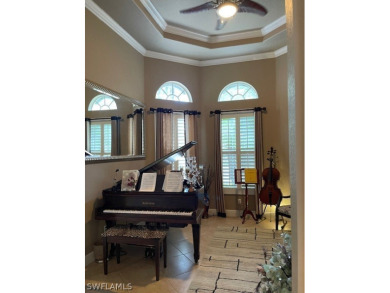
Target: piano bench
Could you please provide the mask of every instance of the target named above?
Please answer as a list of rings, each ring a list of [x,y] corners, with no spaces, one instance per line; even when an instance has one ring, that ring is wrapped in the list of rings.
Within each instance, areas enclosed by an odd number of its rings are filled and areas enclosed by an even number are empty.
[[[166,268],[167,251],[167,245],[166,241],[167,235],[167,229],[157,229],[155,230],[149,229],[144,226],[117,225],[108,229],[102,234],[103,244],[103,251],[104,273],[106,275],[108,271],[107,267],[108,243],[116,243],[116,251],[117,263],[120,263],[120,249],[119,244],[126,244],[150,247],[154,247],[156,252],[155,257],[156,281],[159,281],[159,269],[160,251],[161,243],[163,246],[164,264],[164,268]]]

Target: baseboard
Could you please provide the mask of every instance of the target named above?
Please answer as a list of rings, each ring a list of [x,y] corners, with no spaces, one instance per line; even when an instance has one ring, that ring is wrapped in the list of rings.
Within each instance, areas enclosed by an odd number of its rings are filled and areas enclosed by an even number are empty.
[[[242,214],[242,210],[225,210],[226,216],[227,217],[240,217]],[[208,213],[210,217],[211,216],[216,216],[218,214],[216,209],[209,209]],[[255,213],[255,211],[251,211],[253,212],[254,215]]]
[[[95,258],[93,250],[92,252],[88,253],[85,257],[85,266],[86,266],[95,261]]]

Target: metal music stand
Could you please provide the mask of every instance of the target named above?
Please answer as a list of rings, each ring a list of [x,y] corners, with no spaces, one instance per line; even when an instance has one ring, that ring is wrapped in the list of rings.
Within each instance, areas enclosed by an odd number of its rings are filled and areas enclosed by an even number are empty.
[[[258,222],[256,217],[254,215],[251,210],[248,209],[248,184],[258,184],[258,180],[259,176],[258,170],[253,168],[243,168],[239,169],[235,169],[235,184],[245,184],[245,208],[244,208],[242,216],[239,216],[243,219],[242,224],[246,223],[245,222],[246,216],[247,214],[251,215],[253,219],[257,222]]]

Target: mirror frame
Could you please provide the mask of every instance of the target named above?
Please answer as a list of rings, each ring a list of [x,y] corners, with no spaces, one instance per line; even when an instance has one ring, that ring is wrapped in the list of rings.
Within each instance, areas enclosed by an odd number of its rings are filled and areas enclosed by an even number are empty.
[[[110,96],[117,99],[124,99],[132,103],[141,107],[145,108],[145,105],[139,101],[133,98],[124,95],[107,88],[103,86],[86,79],[85,82],[85,86],[96,91]],[[92,164],[110,162],[126,161],[146,159],[145,153],[141,155],[129,155],[111,156],[101,157],[89,156],[85,157],[85,164]],[[145,135],[144,130],[142,135]]]

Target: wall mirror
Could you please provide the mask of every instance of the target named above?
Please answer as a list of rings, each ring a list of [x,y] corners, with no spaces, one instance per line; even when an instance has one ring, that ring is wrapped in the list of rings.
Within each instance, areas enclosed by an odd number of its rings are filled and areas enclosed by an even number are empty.
[[[127,160],[144,159],[144,105],[139,101],[133,98],[128,97],[90,81],[86,80],[85,83],[85,163],[97,163],[122,160]]]

